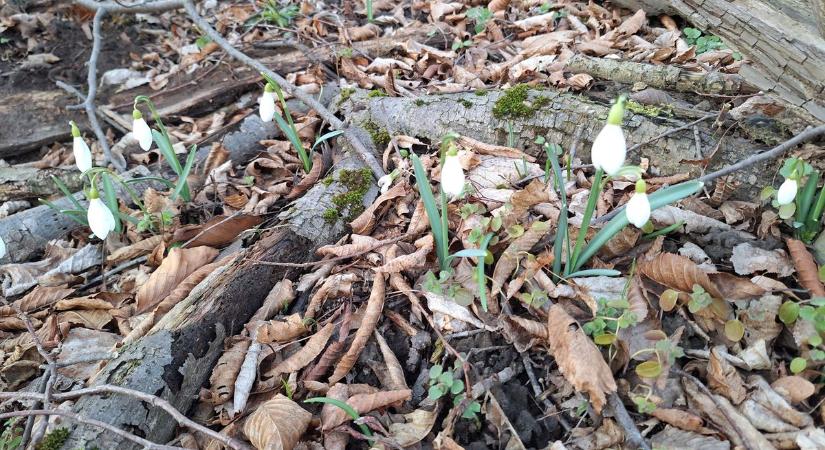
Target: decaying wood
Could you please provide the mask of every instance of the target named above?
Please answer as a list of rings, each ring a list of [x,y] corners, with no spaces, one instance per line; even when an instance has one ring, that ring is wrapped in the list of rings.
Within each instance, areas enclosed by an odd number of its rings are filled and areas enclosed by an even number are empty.
[[[285,225],[276,227],[253,246],[245,250],[231,263],[212,273],[140,340],[123,348],[117,358],[108,363],[96,377],[93,385],[107,383],[158,394],[181,411],[187,411],[212,372],[212,368],[222,353],[224,337],[236,334],[261,305],[276,282],[285,278],[296,278],[299,272],[289,267],[262,264],[257,261],[302,263],[314,257],[316,247],[335,242],[345,231],[339,223],[330,224],[323,219],[324,205],[331,203],[331,197],[347,189],[335,181],[329,187],[319,183],[304,196],[312,201],[299,199],[295,207],[301,213],[291,215]],[[163,411],[156,408],[148,409],[133,399],[122,397],[86,397],[76,402],[75,411],[85,417],[92,418],[151,437],[155,442],[165,442],[173,436],[176,425]],[[103,448],[138,448],[118,436],[112,436],[90,427],[80,426],[75,428],[65,448],[87,447],[93,445]],[[361,164],[356,157],[347,157],[336,164],[336,169],[361,169]],[[364,203],[369,205],[376,196],[378,189],[374,187],[364,196]],[[308,228],[306,224],[317,224],[321,229]]]
[[[358,92],[342,103],[343,115],[359,125],[373,130],[386,131],[391,135],[402,134],[437,142],[451,131],[491,144],[507,143],[508,129],[511,125],[516,142],[515,146],[540,159],[544,156],[539,146],[533,144],[536,137],[543,136],[569,150],[577,127],[582,127],[578,155],[589,161],[589,149],[595,137],[604,125],[610,105],[578,95],[549,90],[536,90],[529,93],[528,102],[537,105],[535,113],[523,118],[497,119],[492,113],[493,105],[505,94],[501,91],[491,91],[423,96],[418,98],[368,97],[362,92]],[[731,133],[725,134],[714,129],[711,121],[696,124],[701,148],[696,149],[696,139],[692,126],[673,134],[672,131],[690,121],[675,115],[647,116],[627,111],[623,126],[629,149],[637,144],[646,144],[628,153],[628,164],[637,164],[641,157],[648,158],[653,175],[668,175],[687,172],[698,174],[701,165],[686,163],[699,159],[699,150],[703,158],[713,155],[708,169],[719,168],[742,160],[764,146]],[[742,184],[736,195],[746,196],[770,182],[775,161],[765,161],[738,172],[733,177]],[[664,138],[654,139],[665,134]]]
[[[214,110],[215,106],[251,89],[261,83],[261,76],[249,67],[234,61],[213,66],[205,67],[177,81],[173,81],[162,93],[156,93],[147,87],[141,87],[126,91],[110,97],[108,111],[130,116],[135,95],[150,95],[155,103],[159,113],[163,117],[185,113],[190,114]],[[374,57],[389,54],[394,49],[410,40],[431,44],[438,40],[444,41],[435,26],[425,26],[417,28],[401,29],[394,35],[361,42],[354,42],[351,46],[340,44],[325,45],[307,52],[302,49],[276,52],[269,51],[249,54],[276,73],[289,73],[305,69],[317,64],[334,64],[343,51]]]
[[[82,187],[82,178],[80,172],[73,166],[69,168],[59,168],[39,169],[32,167],[13,167],[0,167],[0,202],[19,200],[35,200],[39,198],[48,198],[60,192],[52,177],[60,178],[72,192],[78,190]]]
[[[733,94],[752,93],[757,90],[747,84],[741,76],[734,74],[727,74],[719,72],[704,73],[687,71],[674,65],[657,65],[603,58],[596,58],[580,54],[575,54],[566,63],[566,69],[573,73],[586,73],[596,78],[631,84],[640,81],[651,87],[684,92],[696,92],[718,94]]]
[[[643,8],[648,14],[665,13],[680,15],[705,32],[719,36],[726,45],[743,55],[748,62],[740,68],[740,75],[753,85],[807,111],[819,120],[825,120],[825,37],[817,32],[816,11],[822,9],[822,2],[818,0],[739,0],[734,2],[727,0],[614,0],[615,4],[631,8]]]
[[[76,120],[81,128],[87,128],[89,123],[78,115],[64,108],[73,102],[74,98],[60,90],[53,90],[27,91],[5,96],[0,96],[0,123],[4,124],[0,129],[0,158],[5,158],[22,154],[70,137],[70,128],[68,124],[69,120]]]

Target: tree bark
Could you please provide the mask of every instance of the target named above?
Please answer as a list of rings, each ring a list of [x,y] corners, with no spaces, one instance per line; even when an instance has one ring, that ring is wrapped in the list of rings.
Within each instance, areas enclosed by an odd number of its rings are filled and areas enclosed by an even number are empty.
[[[719,36],[726,45],[743,55],[749,62],[743,65],[739,74],[754,86],[806,111],[816,118],[825,121],[825,38],[821,33],[821,22],[817,25],[817,13],[823,13],[823,0],[613,0],[615,4],[630,8],[642,8],[649,14],[664,13],[680,15],[704,32]]]
[[[0,202],[19,200],[35,200],[39,198],[47,198],[61,192],[51,178],[56,177],[62,180],[70,190],[74,191],[82,188],[82,178],[80,173],[75,167],[67,168],[57,168],[39,169],[32,167],[0,167]]]
[[[576,155],[588,163],[591,143],[605,123],[610,106],[583,96],[547,89],[529,91],[528,102],[539,106],[528,117],[497,119],[493,113],[493,106],[505,93],[501,91],[490,91],[423,96],[418,98],[366,97],[365,92],[358,92],[342,103],[343,115],[368,130],[383,130],[391,135],[402,134],[439,142],[450,130],[490,144],[506,145],[511,126],[517,147],[542,160],[544,155],[534,141],[537,136],[545,136],[549,142],[557,143],[570,150],[577,127],[583,127]],[[637,164],[641,157],[648,158],[653,175],[668,175],[687,172],[698,174],[701,166],[684,162],[713,156],[708,169],[721,167],[740,160],[765,146],[731,133],[727,134],[712,128],[713,118],[696,125],[701,146],[698,150],[693,127],[671,134],[628,153],[628,164]],[[623,125],[628,147],[645,143],[691,121],[675,115],[670,116],[663,112],[656,118],[627,111]],[[770,182],[773,172],[766,169],[766,165],[758,165],[735,175],[735,179],[744,183],[750,189],[741,189],[737,194],[744,196]]]
[[[186,299],[172,309],[145,337],[122,349],[117,359],[110,361],[95,379],[95,384],[109,383],[160,395],[181,411],[186,412],[209,377],[213,367],[223,350],[223,338],[239,333],[241,328],[261,305],[264,299],[276,282],[285,278],[295,278],[299,272],[286,267],[261,264],[255,261],[302,263],[313,259],[317,247],[335,242],[347,231],[341,222],[331,223],[324,219],[325,205],[330,203],[334,195],[344,192],[346,188],[336,181],[328,186],[318,182],[288,213],[287,227],[277,227],[223,268],[217,270],[192,291]],[[172,438],[177,425],[165,412],[130,398],[112,396],[107,398],[87,397],[77,402],[74,409],[79,415],[100,420],[150,438],[156,442],[165,442]],[[135,449],[135,444],[90,427],[77,426],[63,447],[67,449],[92,447]],[[363,168],[362,163],[355,156],[348,156],[336,165],[336,170]],[[377,195],[377,187],[372,186],[363,200],[365,206],[371,203]]]

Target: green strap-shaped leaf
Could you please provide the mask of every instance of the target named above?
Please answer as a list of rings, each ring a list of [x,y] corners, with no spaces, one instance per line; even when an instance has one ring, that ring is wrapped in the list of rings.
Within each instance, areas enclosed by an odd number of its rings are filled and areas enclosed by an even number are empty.
[[[430,224],[435,243],[437,254],[442,270],[447,269],[448,255],[444,253],[445,241],[441,228],[441,217],[433,194],[430,186],[428,176],[417,154],[411,153],[410,158],[413,164],[417,186],[422,200],[424,204]]]
[[[353,420],[357,420],[361,418],[357,411],[348,404],[340,400],[327,397],[316,397],[304,400],[304,403],[324,403],[333,405],[345,411]],[[372,432],[363,424],[358,424],[363,434],[367,436],[372,436]]]

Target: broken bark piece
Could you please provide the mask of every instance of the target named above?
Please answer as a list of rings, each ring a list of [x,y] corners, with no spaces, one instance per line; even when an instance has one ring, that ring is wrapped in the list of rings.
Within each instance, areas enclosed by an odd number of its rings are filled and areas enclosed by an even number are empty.
[[[590,57],[582,54],[578,54],[571,57],[566,63],[566,69],[573,73],[585,73],[597,78],[630,84],[642,82],[651,87],[686,92],[696,92],[716,94],[734,94],[752,93],[757,91],[740,76],[735,74],[727,74],[719,72],[698,73],[681,69],[674,65],[657,65],[603,58]]]
[[[108,383],[157,394],[166,399],[180,411],[187,411],[211,374],[213,367],[222,353],[224,336],[238,334],[244,325],[260,307],[277,280],[297,277],[299,271],[283,266],[262,264],[258,261],[302,263],[313,257],[315,248],[334,242],[345,233],[344,226],[324,220],[325,205],[332,204],[332,198],[348,189],[344,182],[334,181],[329,186],[318,183],[304,196],[312,200],[298,203],[288,217],[286,227],[277,226],[253,246],[245,250],[232,262],[212,273],[175,307],[140,340],[122,349],[117,359],[110,361],[95,378],[94,384]],[[85,417],[94,418],[149,437],[156,442],[166,442],[172,438],[177,426],[162,410],[124,396],[90,397],[78,400],[74,410]],[[64,448],[88,447],[136,449],[135,445],[120,437],[86,426],[78,426],[73,431]],[[343,159],[336,166],[335,180],[339,180],[342,173],[359,172],[365,170],[358,159],[351,156]],[[361,195],[362,206],[370,205],[378,191],[370,177],[370,185]]]
[[[518,94],[517,87],[502,91],[482,91],[452,94],[430,95],[414,98],[369,97],[360,90],[341,103],[342,114],[368,131],[377,147],[384,148],[391,136],[401,134],[438,142],[450,131],[490,144],[505,145],[511,126],[517,147],[542,161],[545,155],[534,141],[539,135],[567,150],[572,147],[577,127],[582,128],[576,156],[588,163],[592,142],[605,123],[610,106],[576,94],[565,93],[550,89],[525,91],[523,100]],[[683,173],[699,174],[701,165],[694,162],[697,158],[696,138],[692,126],[677,132],[672,131],[691,121],[663,108],[642,107],[639,113],[627,112],[622,126],[630,149],[636,144],[644,144],[639,148],[628,153],[627,164],[638,164],[640,157],[648,158],[653,176]],[[730,133],[722,139],[709,121],[696,124],[704,158],[716,148],[707,170],[723,167],[749,157],[764,145]],[[735,174],[734,179],[743,183],[735,195],[742,197],[754,194],[763,186],[770,183],[776,160],[752,166]]]
[[[35,200],[39,198],[47,198],[61,192],[51,178],[56,177],[62,180],[72,192],[82,188],[82,175],[74,166],[70,168],[59,168],[39,169],[31,167],[13,167],[0,167],[0,202],[19,200]]]

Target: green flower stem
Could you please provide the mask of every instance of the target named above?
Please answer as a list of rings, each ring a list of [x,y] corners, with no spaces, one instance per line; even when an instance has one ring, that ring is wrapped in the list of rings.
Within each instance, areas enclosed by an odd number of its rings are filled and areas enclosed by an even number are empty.
[[[442,251],[441,249],[441,254],[445,255],[449,255],[449,241],[448,205],[447,198],[443,190],[439,189],[441,206],[440,221],[440,232],[442,236],[441,241]],[[441,265],[441,270],[447,270],[449,267],[449,258],[444,258]]]
[[[578,263],[579,255],[583,246],[584,242],[601,190],[604,173],[602,169],[597,169],[595,174],[587,204],[585,209],[581,227],[578,234],[573,254],[565,268],[565,275],[569,275],[570,271],[578,267]]]
[[[568,233],[568,220],[567,213],[568,209],[566,195],[561,170],[558,159],[557,148],[557,144],[545,144],[544,149],[546,153],[553,170],[553,182],[560,199],[562,206],[558,221],[556,234],[554,244],[554,252],[553,273],[557,274],[561,273],[561,266],[564,248],[566,244],[567,256],[570,257],[570,243]]]

